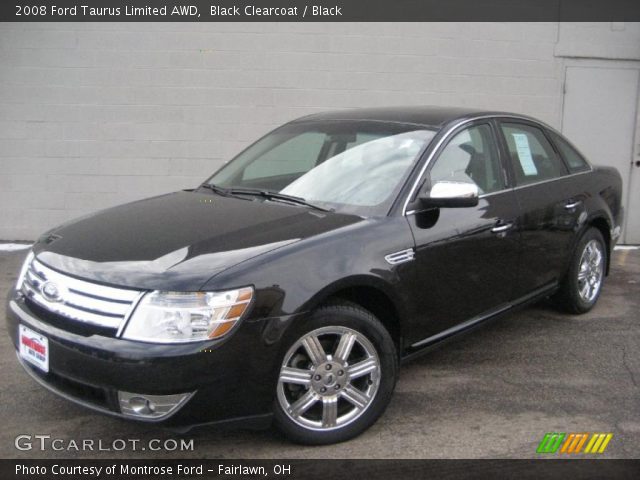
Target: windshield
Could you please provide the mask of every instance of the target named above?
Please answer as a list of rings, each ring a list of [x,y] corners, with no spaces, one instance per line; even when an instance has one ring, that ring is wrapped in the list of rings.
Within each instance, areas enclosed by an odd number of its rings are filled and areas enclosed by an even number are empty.
[[[436,133],[421,126],[359,121],[342,121],[338,122],[305,122],[286,125],[265,136],[227,164],[209,179],[208,183],[227,189],[242,188],[258,189],[298,197],[322,207],[365,216],[386,214],[420,154]]]

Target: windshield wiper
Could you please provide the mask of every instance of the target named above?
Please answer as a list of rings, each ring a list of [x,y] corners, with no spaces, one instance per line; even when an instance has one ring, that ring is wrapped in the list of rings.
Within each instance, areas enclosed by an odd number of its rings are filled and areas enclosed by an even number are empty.
[[[284,194],[267,190],[244,188],[231,188],[226,192],[233,195],[249,195],[260,196],[269,200],[281,201],[310,207],[311,208],[326,212],[334,212],[334,210],[318,206],[307,201],[303,198]]]
[[[227,189],[217,186],[214,184],[208,183],[201,184],[199,188],[203,188],[211,190],[216,193],[220,195],[226,196],[230,196],[231,192]]]
[[[321,207],[313,204],[300,197],[292,196],[271,191],[258,189],[244,188],[225,188],[209,183],[205,183],[198,188],[206,188],[220,195],[226,196],[247,195],[260,196],[269,200],[281,201],[310,207],[321,211],[332,212],[335,210]]]

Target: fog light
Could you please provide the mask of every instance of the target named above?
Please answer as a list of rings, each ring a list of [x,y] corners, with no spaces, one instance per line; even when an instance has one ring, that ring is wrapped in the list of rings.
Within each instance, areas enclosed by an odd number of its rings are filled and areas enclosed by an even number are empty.
[[[186,403],[195,392],[179,394],[165,395],[151,395],[126,392],[118,392],[118,396],[121,413],[126,416],[138,418],[142,418],[159,420],[167,417],[176,412],[182,405]]]
[[[152,414],[155,410],[155,403],[147,398],[143,397],[133,397],[129,399],[129,406],[136,414],[141,415],[147,415]]]

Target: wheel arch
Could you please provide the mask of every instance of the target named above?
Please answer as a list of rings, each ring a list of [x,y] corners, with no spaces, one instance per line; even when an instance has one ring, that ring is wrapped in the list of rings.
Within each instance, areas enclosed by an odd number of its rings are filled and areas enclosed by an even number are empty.
[[[588,220],[586,224],[586,227],[582,233],[589,228],[596,228],[602,235],[604,240],[607,253],[606,257],[605,274],[606,275],[610,274],[609,273],[611,258],[612,249],[611,240],[611,227],[609,221],[603,216],[598,215]]]
[[[383,324],[391,336],[396,346],[399,356],[402,351],[402,320],[405,314],[402,306],[392,286],[383,280],[373,276],[358,276],[342,280],[326,287],[313,297],[305,306],[305,310],[310,311],[315,309],[322,305],[333,302],[337,303],[344,302],[353,303],[370,312]]]

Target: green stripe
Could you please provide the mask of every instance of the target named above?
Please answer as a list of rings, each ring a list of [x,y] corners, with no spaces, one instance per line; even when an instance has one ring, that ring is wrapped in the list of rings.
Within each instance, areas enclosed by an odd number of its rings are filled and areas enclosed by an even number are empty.
[[[549,439],[551,438],[552,434],[550,433],[546,433],[539,445],[537,449],[537,453],[546,453],[546,449],[547,447],[546,445]]]
[[[557,451],[566,435],[566,433],[546,433],[539,445],[537,449],[537,453],[554,453]]]
[[[557,439],[554,445],[552,446],[550,451],[548,452],[550,453],[554,453],[557,451],[566,435],[566,433],[559,433],[557,437]]]

